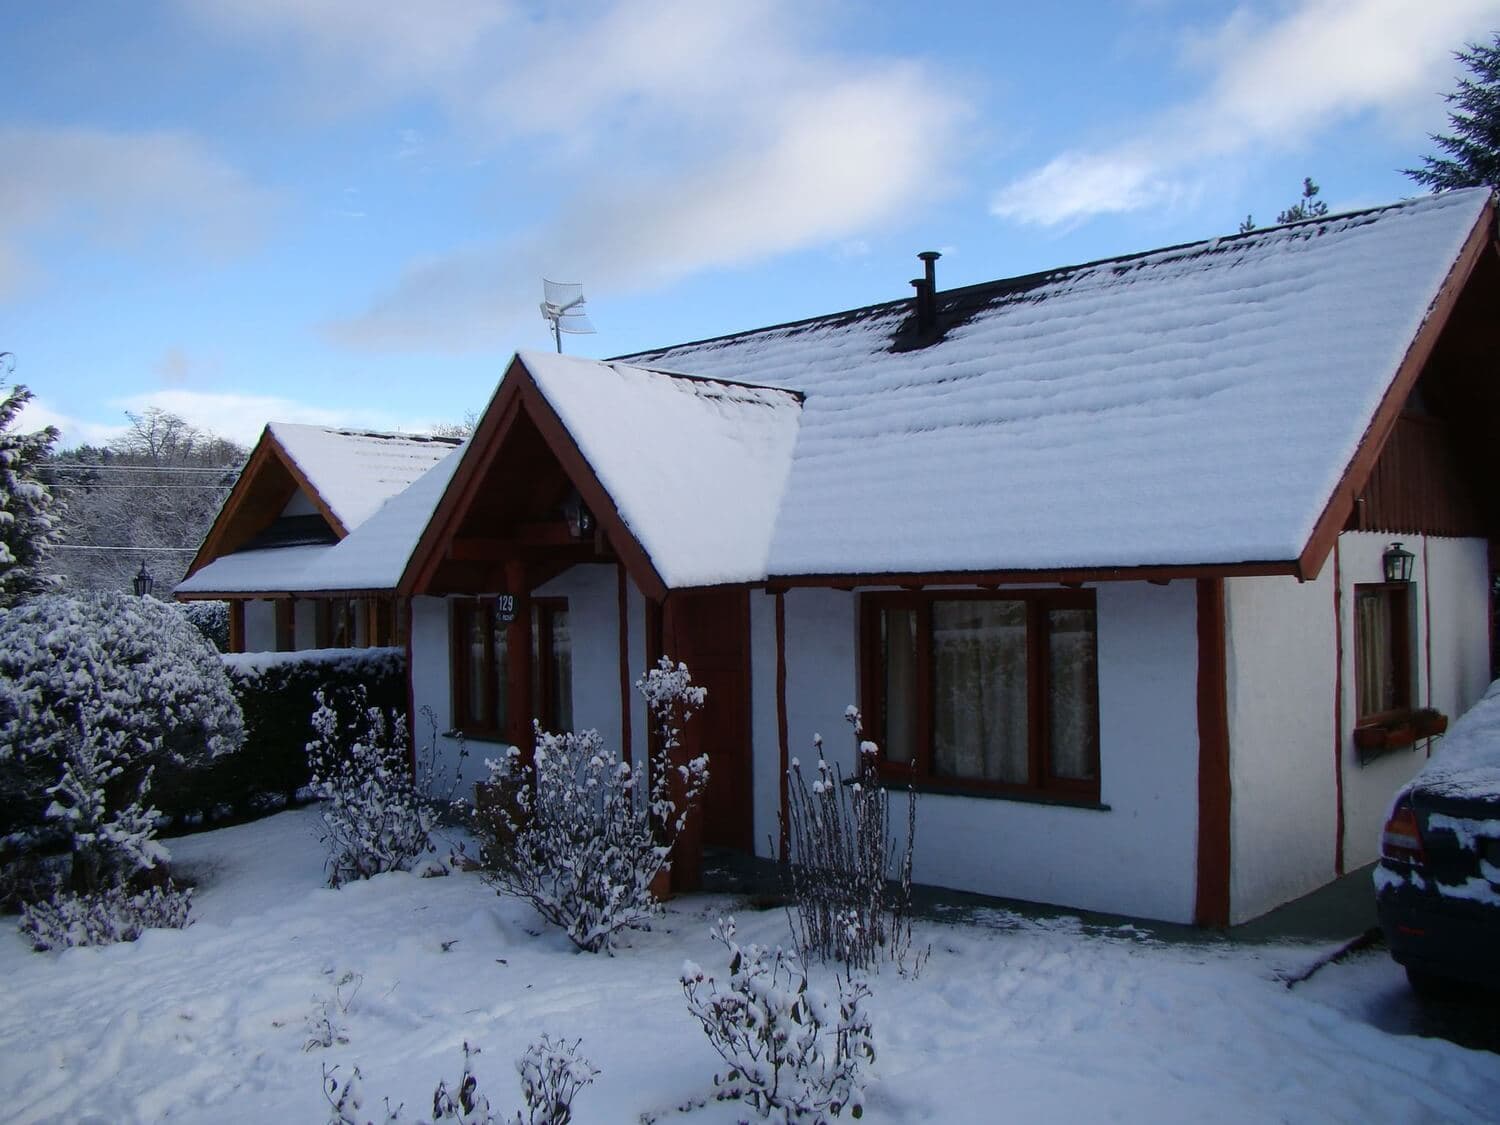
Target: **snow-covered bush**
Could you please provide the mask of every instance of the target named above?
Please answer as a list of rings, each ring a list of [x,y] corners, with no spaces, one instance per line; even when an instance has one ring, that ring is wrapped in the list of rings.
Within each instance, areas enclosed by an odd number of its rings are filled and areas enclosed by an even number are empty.
[[[29,904],[23,908],[20,929],[38,951],[133,941],[147,928],[185,928],[189,923],[191,889],[168,886],[150,886],[138,892],[124,887],[114,887],[90,894],[57,894],[49,899]]]
[[[230,605],[223,601],[193,601],[179,604],[180,610],[189,622],[221,653],[229,651],[229,639]]]
[[[419,856],[434,849],[430,833],[449,806],[464,752],[460,752],[452,782],[444,795],[438,795],[436,736],[418,756],[412,753],[404,716],[392,716],[380,707],[370,705],[362,684],[336,697],[319,689],[312,721],[314,739],[306,744],[313,790],[322,801],[323,841],[328,848],[327,870],[331,887],[394,870],[408,870]]]
[[[138,870],[155,866],[166,854],[150,839],[155,813],[144,804],[154,769],[166,763],[198,765],[238,749],[242,736],[241,715],[215,652],[172,606],[153,599],[98,593],[81,597],[43,596],[0,614],[0,827],[5,851],[16,853],[66,845],[72,854],[71,886],[82,893],[118,884]]]
[[[899,856],[889,828],[887,791],[876,780],[877,745],[863,739],[861,713],[851,705],[844,714],[853,729],[858,765],[855,777],[849,781],[823,757],[821,736],[815,735],[816,775],[809,786],[795,758],[791,765],[788,790],[788,852],[784,866],[789,902],[788,911],[795,942],[804,960],[835,960],[852,968],[875,968],[881,953],[899,962],[904,959],[911,943],[911,885],[916,816],[916,794],[907,793],[908,822],[905,846]]]
[[[688,668],[664,658],[636,684],[650,708],[657,737],[651,760],[649,792],[629,763],[607,748],[597,730],[552,734],[535,725],[535,744],[530,765],[514,747],[503,761],[491,763],[489,815],[475,819],[482,843],[485,878],[500,894],[526,899],[544,919],[560,927],[577,948],[592,952],[610,949],[620,930],[645,927],[661,907],[651,892],[653,879],[670,868],[672,848],[707,780],[707,757],[678,763],[682,725],[705,703],[706,689],[692,685]]]
[[[518,1111],[514,1119],[516,1125],[568,1125],[572,1120],[572,1104],[574,1097],[600,1073],[589,1060],[578,1053],[581,1041],[553,1040],[544,1034],[541,1039],[531,1044],[516,1064],[520,1077],[523,1098],[526,1104],[526,1116]]]
[[[457,1082],[450,1088],[446,1081],[440,1081],[434,1093],[431,1117],[403,1118],[401,1104],[392,1109],[388,1098],[383,1100],[385,1112],[380,1125],[404,1125],[409,1121],[455,1122],[459,1125],[549,1125],[568,1125],[572,1120],[572,1102],[577,1093],[600,1073],[587,1059],[577,1054],[578,1042],[555,1041],[545,1035],[531,1045],[517,1062],[526,1108],[505,1119],[496,1116],[486,1095],[480,1092],[471,1061],[481,1051],[465,1042],[463,1070]],[[354,1066],[350,1077],[341,1084],[326,1064],[323,1070],[323,1090],[332,1110],[328,1125],[375,1125],[359,1113],[363,1105],[362,1072]]]
[[[864,1083],[860,1067],[875,1060],[872,1023],[865,1005],[871,993],[862,978],[836,978],[837,1001],[812,988],[795,954],[752,944],[742,948],[735,940],[734,918],[721,918],[709,933],[729,951],[728,979],[722,991],[715,978],[690,960],[683,965],[680,980],[690,1010],[729,1069],[714,1076],[718,1100],[740,1099],[776,1122],[824,1122],[848,1109],[852,1118],[862,1116]]]

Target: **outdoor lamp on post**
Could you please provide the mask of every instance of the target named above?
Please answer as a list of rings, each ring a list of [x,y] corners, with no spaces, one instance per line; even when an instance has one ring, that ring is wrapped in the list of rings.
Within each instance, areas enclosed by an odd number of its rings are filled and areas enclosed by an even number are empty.
[[[139,597],[145,597],[151,594],[154,584],[154,579],[143,562],[133,581],[134,593]]]
[[[1402,548],[1402,544],[1398,541],[1391,544],[1382,557],[1385,581],[1389,583],[1410,583],[1414,554]]]
[[[571,537],[575,539],[582,539],[594,532],[595,519],[593,514],[584,503],[579,493],[574,488],[563,502],[563,512]]]

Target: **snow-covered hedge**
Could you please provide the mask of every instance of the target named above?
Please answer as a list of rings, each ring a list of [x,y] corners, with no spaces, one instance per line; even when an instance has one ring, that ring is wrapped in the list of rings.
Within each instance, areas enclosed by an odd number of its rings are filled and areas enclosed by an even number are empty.
[[[406,706],[405,655],[400,648],[365,648],[272,653],[223,654],[220,658],[244,717],[245,751],[202,772],[159,771],[154,798],[158,807],[173,819],[226,817],[238,819],[289,803],[311,783],[305,747],[314,735],[312,719],[317,691],[344,692],[362,684],[371,705],[399,712]]]
[[[239,749],[243,736],[241,713],[216,652],[172,604],[108,592],[79,596],[45,595],[0,613],[0,832],[9,848],[31,849],[66,837],[66,817],[48,816],[66,767],[80,748],[109,746],[109,765],[98,779],[106,805],[121,809],[139,794],[150,770],[166,766],[197,767]]]

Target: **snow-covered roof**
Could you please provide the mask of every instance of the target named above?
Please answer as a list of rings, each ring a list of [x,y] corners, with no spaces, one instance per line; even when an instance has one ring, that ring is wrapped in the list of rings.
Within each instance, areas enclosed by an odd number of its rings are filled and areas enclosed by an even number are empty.
[[[456,439],[425,437],[289,423],[270,423],[269,432],[342,524],[345,531],[351,531],[377,512],[386,501],[399,494],[455,448]]]
[[[198,596],[267,592],[383,590],[394,588],[462,456],[462,450],[447,442],[440,447],[446,455],[407,488],[393,496],[337,544],[240,551],[215,559],[180,583],[174,593]]]
[[[304,545],[286,547],[244,550],[219,557],[183,580],[174,589],[174,593],[195,595],[282,592],[312,589],[306,580],[315,563],[333,549],[335,545]]]
[[[794,389],[805,394],[792,458],[770,543],[767,576],[1219,564],[1297,559],[1488,199],[1481,188],[938,294],[940,341],[912,347],[909,300],[626,357],[598,367],[600,395],[623,364]],[[703,513],[679,506],[675,490],[655,472],[618,480],[620,509],[692,525]],[[569,425],[580,444],[599,441],[624,404]],[[663,425],[621,436],[644,447],[671,442]],[[674,481],[695,474],[694,454],[682,450]],[[630,411],[631,426],[643,426],[643,409]]]
[[[544,352],[524,351],[518,356],[615,503],[619,513],[669,588],[759,580],[766,575],[774,526],[791,462],[801,408],[800,396],[786,390],[674,375],[621,364],[606,364]]]

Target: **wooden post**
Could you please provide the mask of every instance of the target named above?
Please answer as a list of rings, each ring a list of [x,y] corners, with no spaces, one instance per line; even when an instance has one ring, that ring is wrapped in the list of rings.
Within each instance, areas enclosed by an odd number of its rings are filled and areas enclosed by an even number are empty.
[[[514,620],[507,626],[507,644],[509,659],[509,682],[506,686],[508,718],[507,740],[522,751],[523,758],[529,759],[532,746],[531,728],[534,705],[531,696],[532,670],[532,617],[525,563],[519,559],[512,559],[505,564],[507,591],[516,597],[516,612]]]
[[[1198,647],[1197,708],[1199,742],[1197,854],[1197,879],[1194,920],[1198,926],[1221,927],[1229,925],[1231,861],[1231,786],[1227,694],[1227,655],[1225,579],[1204,578],[1197,580],[1197,621]]]

